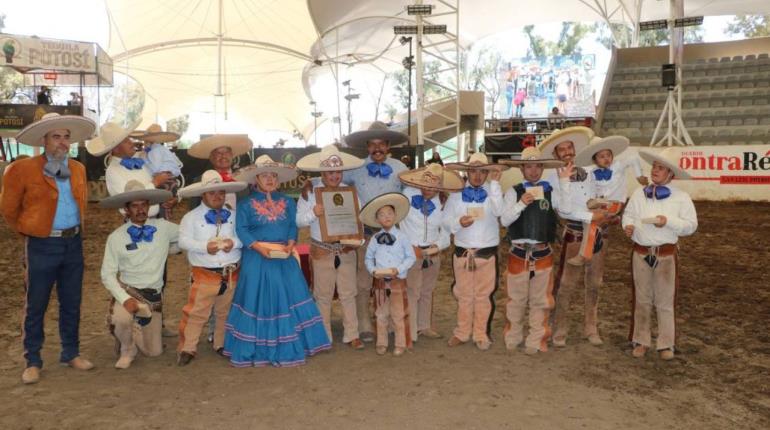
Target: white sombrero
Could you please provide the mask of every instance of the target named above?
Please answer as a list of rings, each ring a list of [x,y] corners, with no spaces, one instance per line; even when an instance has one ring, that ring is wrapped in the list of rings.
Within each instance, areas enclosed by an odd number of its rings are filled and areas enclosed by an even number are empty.
[[[371,124],[367,130],[363,130],[352,133],[344,138],[345,142],[348,147],[352,147],[365,148],[368,141],[375,139],[380,139],[388,142],[391,147],[393,147],[407,142],[409,138],[406,134],[391,129],[384,123],[380,121],[376,121]]]
[[[130,136],[140,140],[150,143],[158,143],[173,142],[178,140],[181,136],[176,133],[167,131],[163,131],[160,125],[154,123],[149,126],[141,135],[134,135]]]
[[[50,131],[58,129],[67,129],[70,133],[70,141],[74,143],[84,141],[93,136],[96,126],[92,120],[81,116],[71,115],[60,115],[54,112],[46,114],[39,120],[25,127],[17,134],[15,138],[18,142],[31,146],[40,147],[44,145],[43,137]]]
[[[522,166],[526,164],[542,164],[544,169],[563,167],[565,162],[550,158],[544,158],[541,152],[536,147],[526,147],[517,158],[507,159],[500,160],[500,163],[512,166]]]
[[[101,126],[99,134],[96,138],[89,140],[86,144],[86,149],[91,155],[100,156],[108,153],[130,135],[141,122],[141,117],[128,126],[128,128],[124,128],[119,124],[112,122],[108,122]]]
[[[213,191],[224,191],[227,193],[232,193],[240,191],[246,188],[248,184],[244,182],[224,182],[220,174],[215,170],[208,170],[203,173],[200,182],[192,184],[186,187],[179,189],[178,196],[183,198],[196,197],[201,196],[203,193]]]
[[[174,197],[170,191],[155,188],[147,189],[144,184],[136,180],[131,180],[126,183],[124,192],[101,200],[98,205],[103,208],[109,208],[113,209],[125,207],[126,203],[135,201],[148,200],[150,205],[158,204],[166,201]]]
[[[248,185],[254,183],[255,179],[259,174],[272,172],[277,174],[279,183],[287,182],[293,179],[297,176],[297,171],[293,166],[275,162],[266,154],[262,154],[253,164],[240,169],[235,173],[234,177],[237,181],[246,182]]]
[[[594,155],[603,150],[610,150],[615,157],[627,149],[630,144],[629,139],[623,136],[615,135],[602,138],[596,136],[592,138],[589,145],[578,152],[577,153],[574,159],[575,166],[588,166],[592,164]]]
[[[297,162],[297,169],[305,171],[314,172],[342,171],[356,169],[364,164],[364,160],[349,154],[342,152],[334,145],[327,145],[321,149],[321,151],[306,155]]]
[[[362,208],[359,218],[365,225],[372,227],[382,227],[376,219],[376,214],[379,209],[385,206],[393,206],[395,213],[395,223],[400,222],[408,214],[410,206],[409,199],[401,193],[386,193],[373,199]]]
[[[500,164],[489,162],[487,157],[484,153],[478,152],[470,156],[467,162],[448,163],[445,167],[450,170],[457,170],[462,171],[478,169],[493,171],[503,171],[508,169],[510,167]]]
[[[237,156],[248,153],[253,147],[252,141],[245,135],[239,135],[219,134],[205,138],[191,146],[188,150],[188,155],[195,158],[204,159],[208,159],[212,151],[221,147],[228,147],[233,151],[233,156]]]
[[[401,182],[407,185],[422,189],[453,192],[461,190],[465,185],[463,180],[457,173],[444,168],[439,163],[432,163],[425,167],[402,172],[398,175]]]
[[[543,154],[550,156],[552,155],[556,147],[561,143],[569,141],[573,142],[575,153],[580,152],[584,147],[588,146],[590,139],[594,135],[593,131],[589,128],[581,126],[575,126],[555,131],[540,143],[537,148]]]
[[[670,160],[671,156],[668,155],[669,149],[667,149],[658,154],[640,150],[638,152],[640,157],[645,161],[651,165],[655,162],[658,162],[670,170],[671,170],[674,175],[674,179],[687,180],[692,178],[692,176],[684,170],[679,167],[676,162]]]

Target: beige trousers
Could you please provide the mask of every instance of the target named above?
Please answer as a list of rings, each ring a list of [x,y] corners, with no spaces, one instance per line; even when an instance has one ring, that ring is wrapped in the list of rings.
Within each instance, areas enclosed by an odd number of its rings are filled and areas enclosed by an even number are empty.
[[[416,262],[409,270],[407,274],[407,290],[408,300],[411,308],[409,321],[411,334],[414,340],[418,340],[418,331],[430,329],[432,326],[432,316],[433,294],[436,284],[440,268],[440,255],[437,254],[428,258],[433,263],[426,268],[423,268],[423,258],[417,258]]]
[[[339,253],[340,264],[336,270],[334,266],[334,253],[314,250],[311,254],[311,260],[313,276],[313,295],[322,317],[327,334],[330,340],[332,339],[331,324],[331,312],[335,286],[342,309],[343,323],[343,342],[347,343],[359,337],[356,298],[358,294],[356,275],[356,269],[357,261],[355,252]],[[369,296],[368,290],[365,296]]]
[[[635,251],[632,255],[632,267],[634,287],[634,307],[632,317],[632,342],[642,345],[651,347],[651,311],[654,304],[657,316],[658,332],[656,343],[656,349],[661,350],[673,348],[675,344],[675,302],[678,280],[676,255],[658,256],[656,266],[651,268],[644,259],[645,255]]]
[[[383,301],[375,300],[376,332],[376,345],[388,347],[388,329],[390,325],[393,329],[395,338],[395,347],[406,348],[412,348],[412,343],[408,320],[409,316],[409,309],[408,300],[406,292],[406,282],[401,279],[392,279],[390,287],[391,287],[389,296],[385,296],[384,290],[377,291],[374,295],[384,295]],[[375,289],[385,284],[384,280],[374,279]]]
[[[489,329],[494,309],[494,300],[493,295],[496,289],[496,273],[497,255],[484,259],[475,256],[475,270],[471,271],[466,268],[468,257],[458,257],[454,255],[453,260],[453,266],[455,281],[452,290],[458,303],[457,318],[457,325],[453,332],[454,336],[464,342],[471,338],[475,341],[489,341]]]
[[[554,306],[554,299],[552,295],[553,283],[553,256],[550,254],[533,261],[528,261],[510,253],[508,262],[507,279],[507,291],[508,299],[506,307],[506,314],[507,322],[504,331],[505,344],[509,348],[516,348],[524,339],[523,322],[527,306],[529,307],[529,316],[528,320],[529,330],[525,344],[526,348],[534,348],[544,352],[548,350],[547,343],[551,333],[549,322],[550,311]]]
[[[134,316],[125,309],[122,304],[118,303],[113,299],[111,301],[108,319],[111,331],[119,343],[119,352],[120,356],[129,356],[133,358],[137,355],[137,350],[150,357],[161,355],[163,349],[162,340],[162,314],[158,312],[152,312],[152,317],[150,323],[145,326],[141,326],[134,321]]]
[[[372,319],[370,309],[371,299],[371,292],[373,279],[371,275],[368,271],[365,264],[365,255],[368,244],[371,237],[367,237],[365,242],[361,247],[357,249],[357,273],[356,275],[357,281],[356,309],[358,321],[358,329],[360,333],[373,333]]]
[[[196,353],[199,340],[203,327],[209,319],[213,307],[215,318],[215,326],[213,346],[214,350],[224,347],[224,338],[225,326],[238,278],[238,272],[233,273],[229,278],[228,287],[222,295],[217,295],[221,287],[221,274],[198,267],[192,267],[191,271],[192,279],[188,300],[182,310],[182,316],[179,326],[179,340],[176,352]]]

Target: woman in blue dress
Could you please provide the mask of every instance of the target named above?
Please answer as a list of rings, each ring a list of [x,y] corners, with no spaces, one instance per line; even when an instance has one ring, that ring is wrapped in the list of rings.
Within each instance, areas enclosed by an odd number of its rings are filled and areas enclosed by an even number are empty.
[[[294,179],[297,173],[292,167],[274,162],[264,154],[255,163],[236,174],[238,180],[256,184],[251,193],[239,201],[236,212],[236,233],[244,245],[238,282],[226,325],[224,353],[235,367],[265,366],[270,365],[280,367],[297,366],[305,363],[305,358],[331,347],[317,307],[310,294],[294,248],[297,239],[296,204],[292,198],[276,191],[280,183]]]

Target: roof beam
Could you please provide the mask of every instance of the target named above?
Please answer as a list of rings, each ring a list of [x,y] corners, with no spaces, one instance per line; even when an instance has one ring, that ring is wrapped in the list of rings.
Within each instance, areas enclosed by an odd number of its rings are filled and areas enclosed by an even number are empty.
[[[208,46],[217,47],[220,42],[225,46],[240,47],[246,47],[280,53],[300,59],[305,61],[312,62],[313,60],[310,56],[304,53],[276,44],[245,39],[221,37],[204,37],[160,42],[131,49],[112,56],[114,63],[125,61],[131,58],[156,52],[170,49],[191,47],[198,46]]]

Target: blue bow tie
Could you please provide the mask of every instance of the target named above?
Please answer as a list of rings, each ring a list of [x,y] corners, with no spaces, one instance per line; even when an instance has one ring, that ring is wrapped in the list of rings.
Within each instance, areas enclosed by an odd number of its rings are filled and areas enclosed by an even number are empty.
[[[416,209],[420,210],[425,216],[430,216],[432,212],[437,208],[431,199],[426,200],[422,195],[418,194],[412,196],[411,201],[411,206]]]
[[[593,173],[596,180],[601,181],[607,181],[611,179],[612,177],[613,172],[611,169],[607,168],[598,168],[593,170]]]
[[[395,237],[391,234],[387,232],[383,232],[379,234],[378,234],[376,238],[378,244],[383,244],[389,246],[393,245],[395,242]]]
[[[231,213],[228,209],[210,209],[205,215],[205,219],[208,224],[215,224],[213,225],[227,223]]]
[[[373,162],[370,162],[367,166],[369,176],[374,177],[380,176],[384,179],[386,179],[392,174],[393,170],[389,165],[385,163],[381,164]]]
[[[646,197],[652,199],[662,200],[667,198],[671,195],[671,191],[668,187],[660,185],[649,185],[643,189]]]
[[[140,227],[133,225],[126,229],[133,243],[137,243],[143,241],[148,242],[152,242],[154,233],[158,230],[156,227],[149,225],[145,225]]]
[[[124,158],[119,162],[122,166],[129,170],[137,170],[142,168],[146,161],[140,158]]]
[[[462,192],[462,198],[463,202],[473,203],[471,202],[483,203],[487,197],[487,191],[480,187],[479,188],[471,187],[465,187]]]
[[[548,181],[539,181],[536,183],[532,183],[528,181],[524,181],[522,184],[525,189],[536,186],[542,186],[544,192],[550,192],[552,191],[552,187]]]

